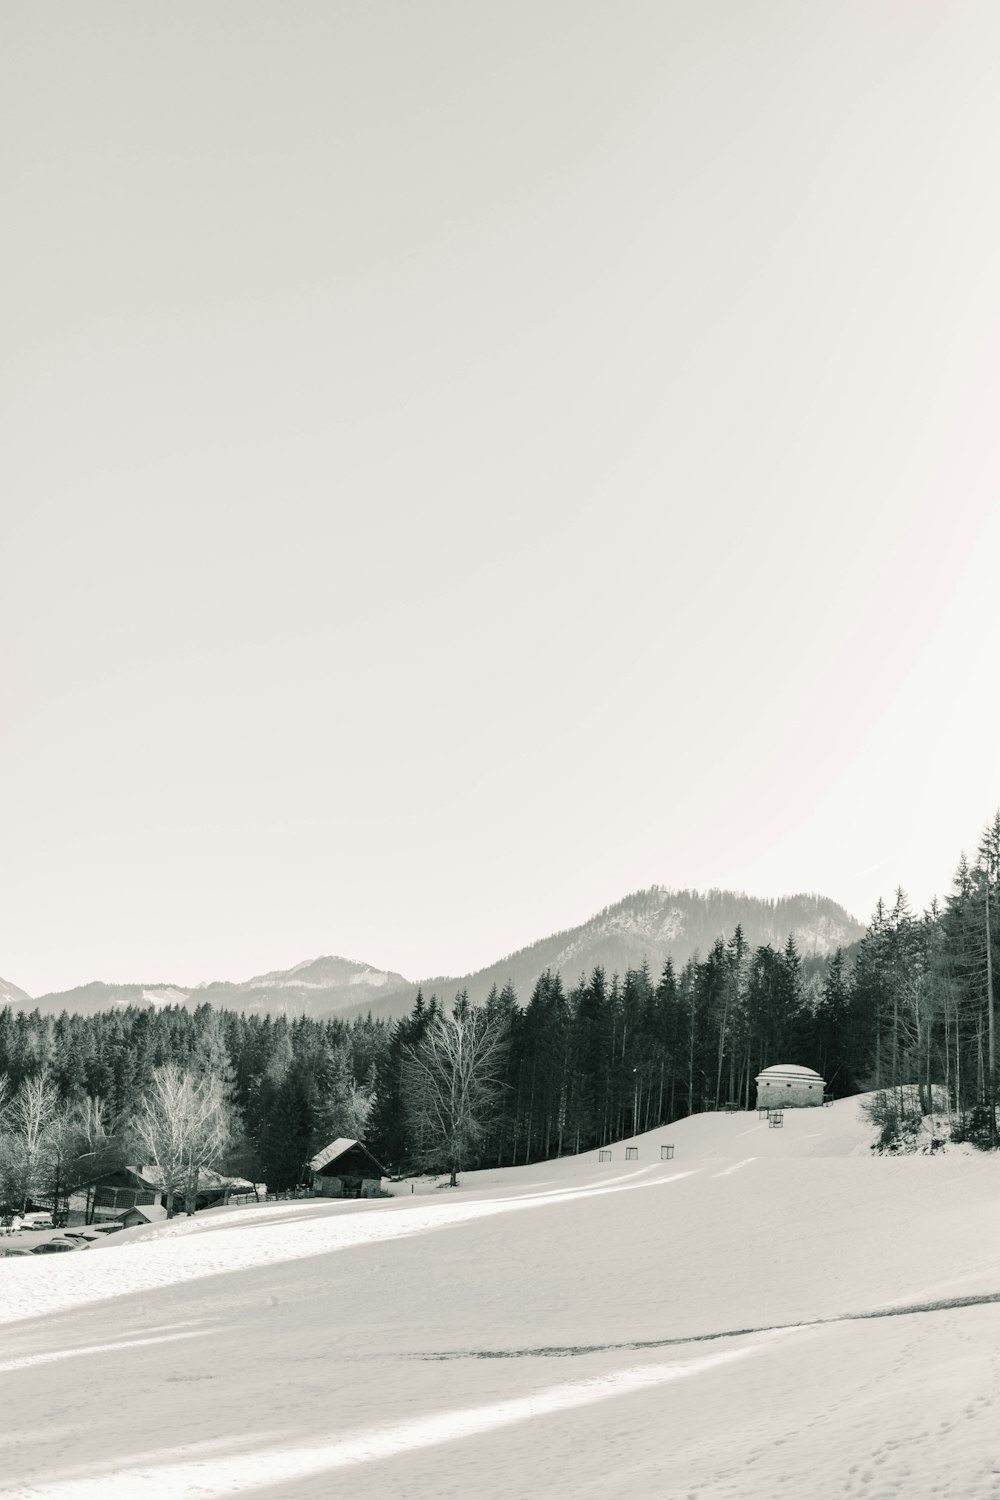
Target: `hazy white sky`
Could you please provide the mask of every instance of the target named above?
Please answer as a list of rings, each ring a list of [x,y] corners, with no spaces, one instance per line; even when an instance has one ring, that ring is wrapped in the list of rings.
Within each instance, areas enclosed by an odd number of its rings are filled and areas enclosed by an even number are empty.
[[[1000,561],[1000,9],[993,1],[843,0],[835,5],[735,0],[388,0],[135,4],[5,5],[0,88],[3,192],[0,489],[0,974],[34,993],[89,980],[237,978],[329,951],[418,975],[474,968],[645,885],[734,885],[767,895],[816,889],[863,917],[901,882],[919,905],[947,888],[957,858],[999,804],[996,583]]]

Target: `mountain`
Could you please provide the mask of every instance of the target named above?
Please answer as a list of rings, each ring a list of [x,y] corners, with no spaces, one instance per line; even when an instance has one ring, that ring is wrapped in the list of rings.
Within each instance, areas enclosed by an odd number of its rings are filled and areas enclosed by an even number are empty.
[[[434,993],[449,1001],[457,990],[467,989],[473,1004],[484,1000],[492,985],[512,983],[522,1004],[526,1003],[541,972],[558,969],[567,988],[600,964],[609,976],[646,961],[655,980],[668,956],[679,966],[698,953],[704,956],[718,937],[728,938],[739,923],[751,948],[768,943],[782,948],[791,932],[803,957],[822,956],[860,940],[866,929],[835,902],[822,896],[802,894],[770,900],[727,891],[673,891],[657,886],[631,894],[575,928],[556,933],[475,972],[457,978],[441,976],[421,981],[425,998]],[[411,984],[404,996],[388,995],[372,1011],[373,1015],[401,1015],[410,1010],[417,986]]]
[[[18,987],[0,977],[0,1008],[7,1006],[19,1009],[31,1008],[33,1003],[29,995]]]
[[[343,1013],[364,1014],[386,995],[408,989],[410,983],[402,975],[338,957],[326,956],[303,962],[288,970],[271,972],[238,984],[215,982],[200,987],[192,993],[192,1001],[259,1014],[307,1014],[318,1016]]]
[[[37,1009],[44,1014],[58,1014],[64,1011],[84,1015],[132,1006],[159,1007],[178,1004],[192,1009],[204,1003],[248,1013],[323,1016],[340,1013],[363,1014],[388,991],[406,990],[409,982],[401,975],[341,958],[325,956],[297,964],[290,969],[262,974],[242,982],[215,981],[192,988],[161,983],[115,985],[97,981],[62,992],[52,992],[33,1000],[17,991],[24,998],[5,1001],[0,994],[0,1004],[9,1003],[20,1009]]]
[[[728,938],[739,923],[751,948],[766,943],[782,947],[791,931],[803,956],[828,954],[861,938],[865,929],[836,902],[816,895],[798,895],[768,900],[726,891],[675,891],[654,887],[628,896],[577,927],[551,935],[476,972],[458,977],[439,976],[421,981],[425,996],[435,993],[448,1002],[459,989],[466,989],[474,1003],[484,1000],[492,985],[512,983],[522,1003],[526,1003],[539,975],[547,969],[559,970],[568,988],[599,964],[611,975],[646,962],[656,978],[668,956],[679,966],[696,953],[706,954],[717,937]],[[33,1000],[13,986],[0,987],[0,1003],[56,1015],[64,1010],[84,1015],[127,1006],[209,1005],[252,1013],[352,1018],[370,1011],[375,1017],[396,1018],[410,1011],[419,985],[401,975],[339,957],[324,956],[238,982],[215,981],[192,988],[165,984],[112,985],[97,981],[71,990],[47,994]]]

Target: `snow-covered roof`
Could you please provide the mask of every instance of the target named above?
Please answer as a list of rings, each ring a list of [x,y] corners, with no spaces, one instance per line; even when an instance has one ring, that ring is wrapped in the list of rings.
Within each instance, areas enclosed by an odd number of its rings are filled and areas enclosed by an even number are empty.
[[[764,1069],[757,1077],[767,1079],[778,1077],[786,1078],[790,1077],[804,1080],[823,1081],[821,1075],[814,1070],[801,1065],[789,1064],[777,1064]]]
[[[166,1219],[166,1208],[162,1205],[150,1205],[138,1205],[124,1211],[117,1216],[121,1218],[138,1216],[151,1223]]]
[[[254,1191],[254,1184],[243,1178],[223,1175],[205,1167],[200,1167],[198,1175],[198,1191],[217,1191],[227,1187],[236,1190]],[[162,1190],[164,1185],[162,1173],[156,1165],[140,1165],[130,1169],[137,1177],[154,1189]]]
[[[309,1164],[311,1170],[316,1172],[329,1163],[359,1144],[358,1140],[346,1138],[338,1138],[329,1144],[313,1157]]]
[[[315,1173],[321,1172],[323,1168],[354,1149],[362,1153],[373,1169],[377,1169],[378,1174],[384,1176],[385,1171],[362,1143],[354,1139],[337,1138],[313,1157],[309,1164],[310,1169]]]

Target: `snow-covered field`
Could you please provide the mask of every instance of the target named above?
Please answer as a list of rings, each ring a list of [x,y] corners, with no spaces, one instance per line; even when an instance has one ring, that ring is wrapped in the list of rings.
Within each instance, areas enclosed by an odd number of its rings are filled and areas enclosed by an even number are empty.
[[[726,1497],[1000,1497],[1000,1161],[972,1153],[875,1159],[855,1101],[787,1114],[779,1132],[753,1114],[698,1116],[598,1154],[466,1177],[459,1191],[430,1191],[367,1203],[303,1202],[228,1210],[122,1234],[79,1255],[0,1260],[0,1495],[85,1500],[116,1490],[129,1496],[394,1497]],[[663,1142],[674,1143],[675,1159],[660,1161]]]

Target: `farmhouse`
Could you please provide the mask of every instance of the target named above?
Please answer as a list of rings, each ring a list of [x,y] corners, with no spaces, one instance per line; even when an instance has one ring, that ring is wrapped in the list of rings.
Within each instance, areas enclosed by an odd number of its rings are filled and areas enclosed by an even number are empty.
[[[786,1108],[821,1106],[824,1098],[825,1084],[821,1076],[810,1068],[793,1064],[776,1064],[762,1071],[756,1078],[758,1107]]]
[[[367,1197],[377,1195],[382,1177],[388,1175],[363,1144],[354,1139],[338,1138],[313,1157],[309,1164],[313,1177],[313,1190],[316,1195],[335,1197]]]
[[[162,1176],[155,1166],[139,1165],[107,1173],[90,1183],[82,1205],[85,1222],[108,1222],[122,1217],[123,1213],[131,1209],[165,1205],[166,1196]],[[199,1172],[197,1197],[193,1209],[198,1210],[226,1203],[233,1193],[254,1192],[254,1185],[244,1179],[225,1176],[203,1167]],[[184,1213],[186,1208],[183,1182],[174,1191],[174,1213]]]

